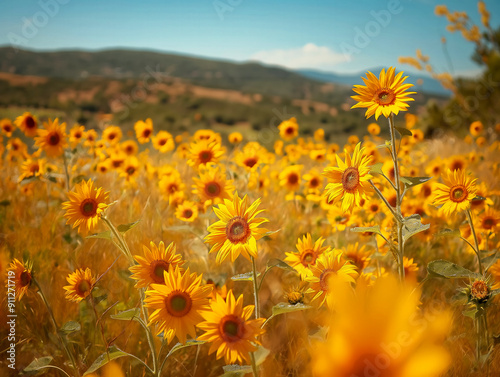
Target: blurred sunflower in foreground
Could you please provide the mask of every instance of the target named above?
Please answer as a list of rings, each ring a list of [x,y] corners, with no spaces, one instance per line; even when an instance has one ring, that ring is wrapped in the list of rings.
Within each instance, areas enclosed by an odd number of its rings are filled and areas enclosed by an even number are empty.
[[[359,282],[355,291],[348,286],[340,285],[336,292],[336,311],[330,318],[328,336],[326,342],[316,342],[311,351],[313,362],[313,374],[318,377],[382,376],[387,377],[437,377],[447,370],[451,360],[450,356],[442,344],[450,329],[451,323],[450,315],[443,312],[423,313],[419,311],[420,292],[411,285],[399,285],[395,277],[389,276],[377,280],[373,288]]]

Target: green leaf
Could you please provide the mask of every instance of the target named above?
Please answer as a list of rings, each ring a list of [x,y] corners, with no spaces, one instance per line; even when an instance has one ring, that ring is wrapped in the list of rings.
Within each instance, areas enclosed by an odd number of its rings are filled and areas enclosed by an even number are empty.
[[[31,176],[31,177],[24,178],[20,183],[21,186],[37,181],[39,181],[39,177],[35,176]]]
[[[252,373],[252,367],[248,365],[242,365],[232,364],[234,365],[229,365],[223,366],[224,374],[220,375],[220,377],[240,377],[245,375],[246,374]]]
[[[245,273],[232,276],[231,279],[231,280],[236,281],[253,281],[253,272],[249,272]],[[260,276],[260,274],[261,273],[257,272],[257,276]]]
[[[479,274],[471,271],[467,269],[449,261],[443,260],[434,260],[427,265],[427,269],[431,277],[452,278],[479,278],[482,276]]]
[[[86,237],[87,238],[103,239],[112,240],[112,235],[110,231],[106,231],[104,232],[103,232],[91,235]]]
[[[400,177],[400,180],[408,187],[412,187],[425,183],[431,179],[433,178],[431,177]]]
[[[140,315],[140,308],[135,308],[127,310],[118,312],[118,313],[111,315],[110,314],[110,318],[120,320],[135,320],[139,321],[141,320]]]
[[[46,357],[36,358],[22,371],[27,372],[33,372],[47,367],[53,359],[53,357],[49,356],[44,356]]]
[[[358,227],[350,228],[350,231],[353,232],[365,233],[366,232],[375,233],[381,235],[382,235],[379,224],[371,227]]]
[[[402,231],[403,238],[403,242],[406,242],[410,238],[416,234],[423,231],[430,229],[430,224],[422,224],[420,215],[416,214],[411,216],[404,218],[404,223]]]
[[[370,173],[374,173],[378,174],[385,175],[383,171],[382,170],[383,163],[380,162],[370,166]]]
[[[282,302],[275,305],[272,309],[272,313],[270,317],[263,323],[262,327],[263,327],[273,318],[278,315],[286,313],[300,311],[310,309],[313,307],[311,306],[300,303],[293,305],[286,303]]]
[[[139,220],[134,222],[126,224],[118,225],[117,230],[122,233],[124,233],[126,232],[135,226],[141,221]]]
[[[476,308],[472,308],[467,310],[466,310],[462,312],[463,315],[472,318],[474,320],[476,318],[477,310]]]
[[[205,341],[190,339],[191,340],[187,340],[186,343],[178,343],[172,347],[172,348],[169,352],[166,357],[167,358],[172,354],[180,349],[185,348],[190,346],[199,345],[206,343],[206,341]]]
[[[456,229],[452,229],[446,228],[439,231],[439,232],[434,235],[439,236],[444,236],[448,237],[451,236],[455,236],[460,237],[461,235],[460,230]]]
[[[98,357],[84,374],[83,376],[87,375],[94,372],[109,362],[115,359],[122,357],[127,356],[128,354],[122,351],[117,347],[115,346],[111,346],[108,350],[108,352],[105,352]]]
[[[65,333],[67,334],[81,330],[81,324],[75,321],[68,321],[62,326],[60,330]]]
[[[267,264],[266,270],[268,270],[274,267],[278,267],[278,268],[290,271],[294,271],[296,270],[285,262],[279,259],[275,258],[270,260],[269,260]]]
[[[496,252],[486,257],[481,260],[483,264],[487,266],[487,269],[497,261],[500,257],[500,253]]]
[[[262,237],[267,237],[271,235],[275,234],[281,231],[281,229],[278,229],[273,231],[269,231],[265,233],[264,233]]]
[[[406,128],[402,127],[395,127],[395,128],[399,133],[402,137],[407,136],[413,136],[412,132]]]

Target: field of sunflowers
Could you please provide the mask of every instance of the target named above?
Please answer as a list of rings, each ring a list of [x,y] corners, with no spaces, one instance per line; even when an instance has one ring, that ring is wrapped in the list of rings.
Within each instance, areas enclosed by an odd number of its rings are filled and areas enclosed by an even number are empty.
[[[79,377],[162,376],[240,376],[389,377],[500,376],[500,317],[498,312],[500,287],[500,124],[487,124],[478,119],[470,122],[466,135],[446,134],[426,139],[422,120],[410,106],[415,93],[402,72],[392,67],[363,76],[364,85],[354,85],[352,111],[372,120],[364,135],[349,135],[346,145],[339,145],[319,127],[312,136],[303,136],[297,118],[284,119],[274,133],[279,136],[271,150],[235,131],[226,138],[208,128],[174,136],[148,119],[136,121],[132,135],[111,124],[99,130],[68,124],[60,119],[40,119],[28,111],[13,119],[1,119],[0,244],[1,307],[0,312],[2,349],[0,376],[35,375]],[[417,57],[401,59],[415,66],[427,60],[419,53]],[[449,15],[447,9],[435,8],[438,15]],[[467,29],[472,40],[481,38]]]

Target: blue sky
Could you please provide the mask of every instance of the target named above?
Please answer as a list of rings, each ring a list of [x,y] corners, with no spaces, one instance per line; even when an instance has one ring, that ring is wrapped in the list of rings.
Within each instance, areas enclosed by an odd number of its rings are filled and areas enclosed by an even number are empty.
[[[17,44],[24,48],[42,50],[71,49],[98,49],[120,47],[156,50],[239,61],[256,60],[269,64],[277,64],[292,68],[312,68],[340,73],[356,73],[372,67],[397,65],[398,56],[415,56],[415,50],[420,47],[425,55],[429,55],[437,71],[448,70],[440,39],[445,36],[455,73],[469,75],[479,70],[469,58],[474,48],[458,34],[450,34],[445,29],[448,21],[434,15],[435,4],[446,4],[452,10],[466,10],[476,24],[480,24],[476,2],[469,0],[442,1],[428,0],[391,0],[387,1],[369,0],[344,1],[308,0],[133,0],[112,1],[96,0],[17,0],[3,2],[0,6],[0,45]],[[491,23],[495,28],[500,23],[500,1],[487,0],[486,4],[491,13]],[[399,69],[413,71],[407,65]]]

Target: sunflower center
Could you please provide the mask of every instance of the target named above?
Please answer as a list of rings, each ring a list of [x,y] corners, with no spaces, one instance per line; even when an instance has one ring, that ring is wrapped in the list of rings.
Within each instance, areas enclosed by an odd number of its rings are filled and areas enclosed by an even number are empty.
[[[21,287],[25,287],[31,284],[31,274],[30,272],[25,270],[25,271],[22,272],[20,276]]]
[[[165,307],[169,314],[175,317],[183,317],[189,313],[191,309],[192,305],[192,300],[188,293],[179,291],[173,291],[170,295],[165,298]]]
[[[486,283],[482,280],[477,280],[472,284],[471,291],[472,296],[478,300],[482,300],[486,298],[487,297],[489,293],[489,289]]]
[[[451,171],[458,170],[462,170],[464,167],[464,162],[460,160],[456,160],[452,162],[451,167]]]
[[[296,173],[292,173],[290,174],[289,174],[287,178],[288,178],[288,183],[292,185],[294,185],[298,183],[299,179],[298,175]]]
[[[7,133],[11,132],[12,129],[10,124],[6,124],[5,126],[4,124],[4,128],[3,126],[5,132]]]
[[[88,198],[81,202],[80,209],[81,213],[83,216],[90,217],[96,215],[97,209],[97,204],[94,199]]]
[[[220,194],[221,190],[221,189],[220,185],[216,182],[210,182],[205,185],[205,193],[210,197],[216,197]]]
[[[31,129],[31,128],[35,128],[36,124],[33,118],[29,116],[25,118],[25,122],[26,128]]]
[[[80,139],[82,136],[83,135],[79,132],[77,132],[74,134],[74,138],[76,139]]]
[[[329,281],[334,274],[335,276],[335,271],[331,269],[325,269],[321,274],[319,280],[320,278],[320,286],[323,291],[328,292],[329,288]]]
[[[32,165],[31,165],[29,170],[32,174],[36,174],[40,169],[38,164],[34,164]]]
[[[354,192],[357,187],[358,187],[359,183],[359,172],[357,168],[355,167],[348,167],[344,172],[342,176],[342,183],[344,190],[350,193]]]
[[[308,267],[310,265],[314,264],[316,259],[316,255],[314,251],[315,250],[308,249],[301,253],[300,260],[301,262],[304,267]]]
[[[188,219],[192,217],[193,213],[194,212],[190,209],[185,209],[183,213],[183,217]]]
[[[148,138],[150,136],[151,132],[151,130],[150,129],[146,129],[142,132],[144,133],[142,134],[144,138]]]
[[[370,205],[370,211],[374,213],[376,213],[379,211],[379,207],[378,204],[374,204],[376,203]]]
[[[316,178],[312,178],[310,182],[310,186],[311,188],[315,188],[319,186],[319,179],[315,177]]]
[[[213,155],[211,151],[202,151],[199,155],[200,162],[202,163],[206,163],[210,161],[211,161]]]
[[[86,296],[86,293],[90,291],[91,286],[88,280],[81,280],[76,287],[76,293],[80,296]]]
[[[135,171],[135,168],[131,166],[127,168],[126,171],[128,175],[133,175]]]
[[[155,283],[159,284],[163,284],[165,283],[164,278],[164,272],[168,272],[169,267],[169,263],[163,260],[156,260],[151,263],[151,271],[150,276]]]
[[[382,88],[377,91],[375,95],[375,101],[381,105],[390,105],[394,103],[396,97],[394,92],[392,89],[386,88]]]
[[[162,146],[166,144],[167,140],[165,139],[160,139],[158,143],[161,147]]]
[[[246,159],[244,163],[246,166],[252,168],[257,162],[257,158],[253,157],[250,157]]]
[[[116,135],[117,134],[111,133],[108,135],[108,140],[112,140],[115,139]]]
[[[236,342],[242,339],[244,335],[245,330],[244,325],[242,319],[234,315],[227,315],[221,319],[219,326],[219,331],[221,336],[225,342],[231,343]]]
[[[243,217],[237,216],[228,221],[226,228],[226,236],[228,240],[234,243],[244,242],[249,235],[250,231],[247,221]]]
[[[496,223],[495,219],[491,218],[492,217],[488,217],[484,219],[482,223],[483,223],[483,228],[488,229],[489,229],[493,228],[496,224]]]
[[[285,129],[285,133],[288,135],[290,135],[294,133],[294,128],[292,127],[288,127]]]
[[[52,133],[50,133],[48,137],[48,144],[54,146],[58,145],[60,141],[60,137],[58,133],[54,132]]]
[[[453,202],[457,202],[458,203],[462,202],[467,198],[468,194],[466,187],[462,185],[459,185],[452,187],[450,191],[450,198]]]

